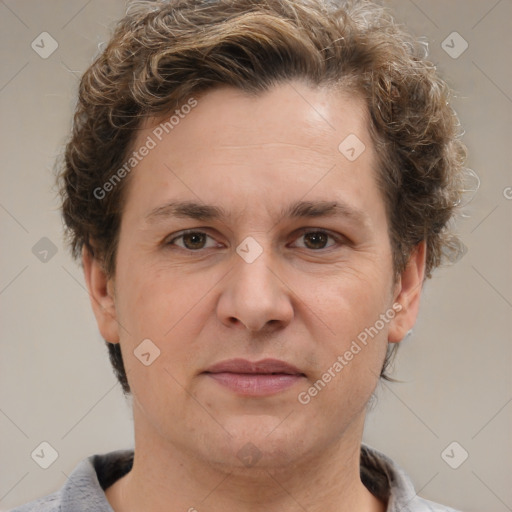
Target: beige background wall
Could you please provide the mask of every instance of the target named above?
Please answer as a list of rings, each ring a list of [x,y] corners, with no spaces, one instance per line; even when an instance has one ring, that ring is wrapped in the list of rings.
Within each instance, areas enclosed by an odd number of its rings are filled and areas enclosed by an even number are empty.
[[[81,272],[63,247],[60,218],[51,169],[69,129],[78,76],[90,63],[113,20],[124,14],[125,1],[73,0],[1,0],[0,5],[0,58],[1,159],[0,212],[2,248],[0,266],[1,344],[0,375],[0,511],[59,489],[78,462],[89,455],[132,446],[132,416],[110,369],[104,344],[97,332]],[[512,108],[511,37],[512,2],[508,0],[391,0],[397,18],[429,41],[431,58],[459,94],[454,104],[466,131],[464,139],[469,149],[468,165],[481,178],[480,190],[465,210],[468,216],[459,222],[459,230],[469,252],[455,265],[437,272],[424,291],[421,315],[413,334],[401,347],[396,374],[403,384],[381,384],[376,407],[368,418],[365,441],[388,454],[409,471],[420,495],[468,511],[504,512],[512,510],[512,371],[511,321],[512,317],[512,178],[510,161]],[[43,440],[49,442],[60,455],[48,469],[39,468],[30,455]],[[457,59],[450,56],[440,44],[456,30],[470,46]],[[30,47],[35,39],[41,54],[52,49],[47,35],[43,49],[38,36],[47,31],[59,45],[52,55],[44,59]],[[455,470],[440,455],[453,441],[457,442],[450,461],[455,466],[466,450],[470,456]],[[452,56],[461,51],[462,39],[447,39]]]

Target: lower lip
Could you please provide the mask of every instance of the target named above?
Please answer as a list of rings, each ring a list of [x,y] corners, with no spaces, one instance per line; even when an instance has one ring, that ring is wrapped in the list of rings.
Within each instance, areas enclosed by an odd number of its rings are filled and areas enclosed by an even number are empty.
[[[263,396],[277,393],[291,387],[303,378],[303,375],[295,374],[240,374],[234,373],[222,372],[220,373],[207,373],[207,375],[215,380],[222,385],[241,395],[248,396]]]

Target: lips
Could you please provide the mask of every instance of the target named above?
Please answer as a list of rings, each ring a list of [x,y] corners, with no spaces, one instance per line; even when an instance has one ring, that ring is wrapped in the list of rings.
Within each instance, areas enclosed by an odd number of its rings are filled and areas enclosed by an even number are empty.
[[[291,364],[275,359],[266,359],[254,362],[243,359],[231,359],[213,365],[203,373],[217,383],[238,395],[246,397],[261,397],[276,394],[289,388],[305,378],[305,374]]]
[[[301,371],[294,366],[280,360],[274,359],[266,359],[253,362],[243,359],[232,359],[217,363],[206,370],[206,373],[226,373],[249,374],[277,374],[300,375],[304,375]]]

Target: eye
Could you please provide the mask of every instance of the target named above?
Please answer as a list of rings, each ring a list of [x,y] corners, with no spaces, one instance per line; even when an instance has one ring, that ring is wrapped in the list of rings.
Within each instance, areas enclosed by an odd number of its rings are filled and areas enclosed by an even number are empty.
[[[320,250],[328,248],[333,246],[341,242],[340,238],[330,234],[328,232],[321,230],[311,230],[303,233],[299,236],[299,240],[304,238],[304,244],[298,246],[303,248],[315,250]],[[328,245],[329,239],[333,240],[335,242]]]
[[[174,237],[165,244],[168,245],[176,245],[186,250],[195,251],[217,246],[215,240],[207,234],[201,231],[195,231],[191,230],[183,232],[177,236]],[[209,238],[211,241],[209,245],[206,244]]]
[[[187,230],[176,235],[165,243],[169,246],[176,246],[189,251],[198,251],[219,246],[217,242],[209,235],[203,231],[193,230]],[[316,251],[326,249],[338,245],[342,242],[342,237],[333,235],[324,230],[315,230],[303,231],[300,235],[297,240],[303,239],[303,243],[295,242],[295,246]]]

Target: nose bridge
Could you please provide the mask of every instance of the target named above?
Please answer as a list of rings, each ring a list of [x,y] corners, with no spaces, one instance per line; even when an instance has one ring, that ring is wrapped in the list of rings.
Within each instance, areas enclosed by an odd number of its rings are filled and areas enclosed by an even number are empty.
[[[253,237],[248,237],[235,249],[238,254],[234,255],[233,268],[219,301],[218,313],[222,321],[229,324],[240,323],[250,330],[259,330],[269,323],[288,323],[293,314],[293,309],[287,289],[275,274],[275,260],[271,248],[258,242]]]
[[[235,259],[235,269],[234,284],[238,292],[251,295],[251,291],[254,296],[261,295],[263,296],[270,292],[274,285],[271,281],[275,280],[275,276],[271,273],[272,257],[270,248],[260,249],[254,246],[254,242],[250,241],[240,244],[237,250],[238,259]]]

